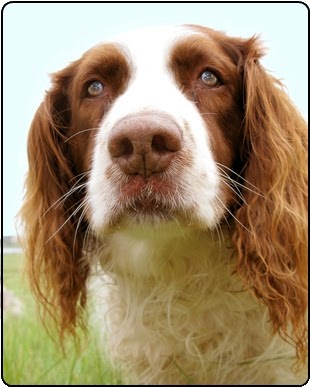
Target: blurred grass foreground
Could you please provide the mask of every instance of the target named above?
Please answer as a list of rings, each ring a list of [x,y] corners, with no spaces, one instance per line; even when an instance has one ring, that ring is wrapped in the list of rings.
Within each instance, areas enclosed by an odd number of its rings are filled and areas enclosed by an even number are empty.
[[[59,346],[47,334],[36,311],[35,301],[28,287],[27,282],[21,272],[24,258],[22,254],[5,254],[3,258],[3,283],[4,287],[3,316],[3,378],[8,385],[89,385],[100,385],[122,384],[117,371],[113,370],[108,361],[103,354],[98,332],[94,329],[89,332],[89,337],[85,345],[80,352],[77,351],[73,342],[67,346],[65,356]]]

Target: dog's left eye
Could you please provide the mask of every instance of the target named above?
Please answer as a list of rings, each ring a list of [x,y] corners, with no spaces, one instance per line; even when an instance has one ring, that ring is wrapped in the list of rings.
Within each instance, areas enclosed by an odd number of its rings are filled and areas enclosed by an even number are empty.
[[[92,97],[96,97],[102,94],[103,90],[104,90],[104,86],[101,82],[97,81],[93,81],[88,88],[88,95]]]
[[[200,78],[204,84],[210,87],[214,87],[218,86],[220,82],[218,78],[213,72],[207,70],[203,72],[202,72],[200,76]]]

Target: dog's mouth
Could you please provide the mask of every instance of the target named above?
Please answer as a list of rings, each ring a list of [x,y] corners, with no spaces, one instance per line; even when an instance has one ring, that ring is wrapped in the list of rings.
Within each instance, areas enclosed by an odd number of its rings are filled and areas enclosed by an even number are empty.
[[[113,175],[114,191],[111,196],[104,197],[102,208],[97,208],[96,212],[92,206],[86,214],[89,218],[92,228],[101,233],[111,233],[124,227],[129,228],[138,225],[146,226],[149,225],[157,227],[169,223],[188,226],[192,228],[203,229],[212,228],[218,219],[223,216],[223,211],[221,207],[216,207],[213,198],[208,197],[208,191],[206,190],[205,201],[200,200],[203,196],[197,198],[193,193],[195,190],[182,175],[174,170],[173,173],[164,172],[164,173],[153,174],[147,178],[140,175]]]
[[[130,176],[124,184],[120,185],[118,202],[120,205],[120,209],[125,215],[138,222],[146,221],[170,220],[177,215],[179,198],[181,193],[177,186],[171,179],[167,179],[161,174],[155,174],[146,179],[139,175]]]

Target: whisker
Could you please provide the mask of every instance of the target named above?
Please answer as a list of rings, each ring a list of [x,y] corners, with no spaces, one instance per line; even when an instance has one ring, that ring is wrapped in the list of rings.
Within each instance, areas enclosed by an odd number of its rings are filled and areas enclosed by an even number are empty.
[[[241,223],[227,207],[221,200],[218,196],[217,194],[216,197],[216,198],[221,204],[225,209],[239,224],[246,230],[251,234],[253,235],[253,234],[246,226]]]
[[[91,235],[92,233],[91,228],[89,223],[88,225],[85,232],[83,239],[83,244],[82,248],[85,253],[89,252],[89,247],[93,248],[90,243],[90,238],[92,237]],[[89,203],[86,203],[86,207],[88,208],[89,207]],[[93,243],[93,240],[92,241]]]
[[[71,195],[77,191],[85,187],[87,183],[85,183],[85,182],[75,187],[74,186],[71,188],[70,189],[66,194],[61,197],[63,203],[70,195]],[[55,207],[57,208],[60,204],[60,203]],[[56,202],[55,203],[56,205]]]
[[[78,213],[84,205],[84,199],[83,201],[76,209],[68,218],[53,234],[45,243],[45,244],[49,242],[63,227],[67,224],[70,219]]]
[[[74,186],[70,188],[70,190],[63,195],[54,202],[44,213],[41,218],[42,218],[53,208],[57,208],[62,203],[71,195],[78,190],[84,187],[88,183],[83,183],[76,187],[74,187]],[[75,182],[78,183],[78,182],[79,181]]]
[[[77,204],[82,202],[84,200],[82,197],[81,199],[72,204],[69,208],[67,208],[64,214],[65,215],[72,212],[71,211],[71,210],[76,207]]]
[[[64,143],[68,142],[71,139],[77,135],[88,131],[93,131],[98,129],[96,128],[87,128],[89,129],[85,129],[78,132],[74,134],[65,140]]]
[[[56,208],[68,198],[68,197],[79,189],[84,188],[82,187],[86,186],[87,182],[80,184],[82,185],[76,186],[76,184],[77,184],[88,174],[91,172],[85,172],[78,175],[77,175],[70,180],[70,182],[75,178],[79,176],[81,176],[74,184],[69,190],[68,192],[67,192],[59,198],[46,210],[42,216],[42,219],[55,205],[56,207],[54,208]]]
[[[84,208],[83,208],[82,212],[79,217],[78,220],[75,231],[74,235],[73,246],[74,247],[75,245],[77,237],[78,230],[82,222],[86,212],[88,208],[87,204],[88,204],[86,200],[84,198],[82,204]],[[75,250],[73,247],[73,253]]]
[[[222,254],[222,241],[225,241],[222,227],[221,228],[219,224],[215,224],[215,228],[217,235],[217,241],[219,244],[219,256],[223,255]],[[215,246],[215,240],[214,242],[213,232],[212,234],[213,246]],[[225,219],[226,221],[226,218]]]
[[[224,184],[230,188],[243,202],[247,205],[246,201],[244,197],[238,187],[235,186],[234,181],[228,177],[224,175],[220,174],[221,180],[223,183]],[[230,181],[226,181],[227,178]],[[234,187],[231,185],[232,183],[235,187]]]
[[[257,195],[262,197],[267,200],[268,200],[264,194],[254,185],[249,182],[249,181],[245,179],[240,175],[231,169],[219,163],[216,163],[220,171],[225,174],[225,177],[231,181],[235,186],[239,186],[244,189]],[[236,175],[237,177],[241,179],[246,183],[254,188],[255,189],[252,189],[237,181],[231,178],[224,169],[221,168],[221,166],[225,168]]]
[[[237,172],[232,169],[228,167],[223,164],[216,162],[216,165],[224,172],[225,172],[224,170],[220,168],[220,167],[224,168],[235,175],[242,180],[253,187],[255,189],[258,191],[260,191],[256,186],[251,183],[246,179],[239,174]]]
[[[75,175],[74,177],[70,179],[70,182],[73,182],[71,181],[77,178],[78,177],[82,177],[80,178],[76,181],[74,185],[80,181],[83,177],[85,177],[90,174],[90,171],[85,171],[87,172],[84,172],[80,174]]]

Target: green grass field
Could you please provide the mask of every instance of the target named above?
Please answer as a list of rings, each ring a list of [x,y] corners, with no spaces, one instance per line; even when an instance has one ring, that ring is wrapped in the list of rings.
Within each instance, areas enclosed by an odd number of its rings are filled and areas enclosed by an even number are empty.
[[[122,384],[118,372],[113,370],[103,355],[100,346],[100,341],[97,332],[90,332],[83,351],[78,352],[73,343],[67,346],[66,356],[63,355],[60,349],[46,332],[37,314],[34,300],[28,288],[26,280],[21,273],[23,262],[23,255],[4,255],[3,262],[3,281],[6,288],[12,291],[23,302],[23,313],[18,316],[9,313],[5,314],[3,324],[3,375],[5,382],[9,385],[45,385],[49,384],[58,385],[79,385]]]

